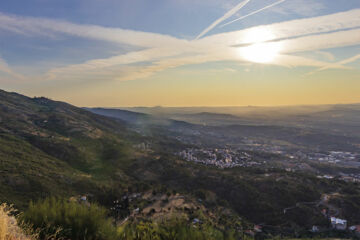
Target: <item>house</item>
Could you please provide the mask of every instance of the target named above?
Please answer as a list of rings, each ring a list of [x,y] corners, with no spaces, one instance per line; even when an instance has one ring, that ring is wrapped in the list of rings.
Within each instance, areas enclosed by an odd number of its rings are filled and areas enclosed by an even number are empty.
[[[332,227],[333,228],[337,230],[346,230],[347,226],[347,220],[340,219],[338,218],[332,217],[330,218]]]

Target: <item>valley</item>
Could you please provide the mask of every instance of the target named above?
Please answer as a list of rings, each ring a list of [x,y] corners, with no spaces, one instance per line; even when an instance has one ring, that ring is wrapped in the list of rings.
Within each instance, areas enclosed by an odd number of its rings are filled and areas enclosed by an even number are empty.
[[[223,236],[230,233],[235,236],[267,238],[273,236],[302,237],[331,236],[346,237],[355,234],[352,230],[340,231],[331,226],[330,215],[347,221],[348,226],[360,225],[360,201],[358,136],[341,136],[318,129],[289,126],[284,127],[263,125],[223,125],[199,124],[149,114],[110,109],[83,109],[45,98],[30,98],[19,94],[2,91],[0,95],[0,115],[1,119],[0,138],[0,167],[1,171],[0,200],[13,205],[21,211],[27,210],[29,202],[51,197],[71,199],[82,204],[98,204],[108,210],[109,217],[126,232],[135,231],[136,227],[145,222],[151,225],[157,223],[169,227],[170,222],[193,228],[207,229]],[[325,196],[331,196],[325,201],[321,200]],[[309,231],[314,228],[320,231]]]

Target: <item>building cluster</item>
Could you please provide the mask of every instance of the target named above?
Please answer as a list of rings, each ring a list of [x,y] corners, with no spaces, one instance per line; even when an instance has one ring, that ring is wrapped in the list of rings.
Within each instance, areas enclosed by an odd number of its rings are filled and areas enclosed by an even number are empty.
[[[269,153],[280,154],[285,154],[286,150],[285,147],[273,144],[271,141],[258,140],[245,138],[242,141],[241,148],[244,149],[252,151],[260,151]]]
[[[348,223],[347,220],[337,218],[333,217],[330,218],[331,223],[331,227],[336,230],[345,231],[347,230],[354,233],[359,237],[360,237],[360,225],[355,225],[348,227],[347,226]]]
[[[358,162],[359,158],[360,158],[359,154],[354,153],[350,152],[335,151],[331,151],[327,153],[315,153],[305,154],[305,157],[309,159],[310,160],[315,160],[320,162],[336,164],[354,162],[354,163]]]
[[[341,174],[340,179],[344,181],[349,182],[360,183],[360,174],[350,173],[352,174]]]
[[[349,174],[345,173],[341,173],[335,176],[331,175],[327,175],[317,176],[317,178],[328,179],[334,179],[341,180],[347,182],[360,183],[360,174],[352,173]]]
[[[246,152],[242,151],[236,151],[229,149],[206,149],[202,148],[196,149],[192,148],[181,151],[178,155],[187,161],[205,164],[206,165],[213,165],[222,168],[243,167],[247,167],[252,166],[259,165],[262,163],[253,161],[251,155]]]

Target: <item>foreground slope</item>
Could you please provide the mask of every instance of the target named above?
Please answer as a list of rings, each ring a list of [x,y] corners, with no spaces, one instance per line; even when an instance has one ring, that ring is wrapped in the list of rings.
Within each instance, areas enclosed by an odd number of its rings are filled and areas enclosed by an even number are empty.
[[[122,184],[126,184],[127,178],[121,171],[131,161],[132,151],[131,145],[139,136],[128,130],[123,122],[100,116],[62,102],[58,102],[43,98],[29,98],[18,94],[0,91],[0,172],[0,200],[7,201],[21,205],[28,201],[25,199],[33,198],[42,194],[46,195],[50,193],[60,195],[64,193],[94,192],[106,189],[109,180],[119,179]]]

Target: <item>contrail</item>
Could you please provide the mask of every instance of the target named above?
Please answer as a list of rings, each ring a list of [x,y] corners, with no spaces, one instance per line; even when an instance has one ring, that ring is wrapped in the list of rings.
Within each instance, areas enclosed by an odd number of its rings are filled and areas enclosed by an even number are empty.
[[[197,40],[203,36],[214,28],[219,24],[232,16],[247,4],[251,0],[244,0],[225,14],[225,15],[218,19],[214,22],[207,28],[197,36],[195,40]]]
[[[225,26],[235,22],[243,19],[253,15],[257,13],[261,12],[267,9],[275,6],[282,3],[283,2],[287,0],[282,0],[278,1],[272,4],[260,9],[250,13],[241,17],[224,24],[219,27],[221,28]]]
[[[359,58],[360,60],[360,54],[358,54],[354,56],[341,61],[336,63],[338,65],[343,65],[357,61]],[[328,66],[325,66],[314,71],[307,74],[307,75],[311,75],[317,72],[325,70],[332,68],[333,64],[329,64]]]

